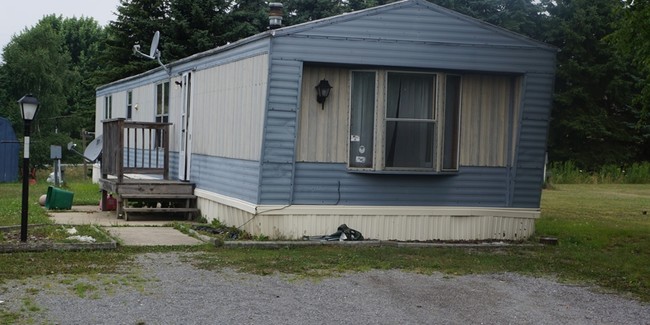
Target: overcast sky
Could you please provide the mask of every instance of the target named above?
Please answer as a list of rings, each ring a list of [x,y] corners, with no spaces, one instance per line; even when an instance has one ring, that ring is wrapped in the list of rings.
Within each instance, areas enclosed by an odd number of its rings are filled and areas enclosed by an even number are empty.
[[[13,35],[20,34],[25,28],[29,28],[37,24],[40,19],[46,15],[53,14],[60,15],[64,17],[92,17],[102,26],[106,26],[109,21],[115,20],[116,16],[114,14],[117,10],[120,0],[20,0],[16,1],[2,0],[0,3],[0,49],[4,48]]]

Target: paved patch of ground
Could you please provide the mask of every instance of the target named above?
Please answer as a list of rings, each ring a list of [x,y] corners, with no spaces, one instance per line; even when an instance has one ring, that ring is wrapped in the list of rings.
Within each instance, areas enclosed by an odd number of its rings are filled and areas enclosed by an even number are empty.
[[[72,206],[72,210],[51,210],[47,212],[52,218],[55,223],[60,224],[80,225],[85,224],[91,224],[101,226],[163,226],[168,224],[172,221],[154,217],[138,217],[136,216],[128,221],[122,219],[118,219],[115,211],[101,211],[97,206]]]
[[[166,246],[189,245],[194,245],[203,244],[203,241],[197,239],[189,236],[171,227],[104,227],[111,235],[113,237],[119,238],[121,244],[127,246]]]
[[[71,210],[48,211],[55,223],[69,225],[79,225],[90,224],[100,226],[111,234],[111,236],[117,238],[120,244],[126,246],[163,246],[196,245],[204,242],[185,234],[169,226],[172,220],[160,220],[160,218],[143,216],[139,218],[130,218],[129,222],[122,219],[118,219],[114,211],[100,211],[96,206],[73,206]]]

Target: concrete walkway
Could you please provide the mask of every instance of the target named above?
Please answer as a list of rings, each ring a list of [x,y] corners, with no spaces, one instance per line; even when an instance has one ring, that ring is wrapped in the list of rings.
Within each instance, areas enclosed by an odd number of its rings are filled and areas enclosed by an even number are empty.
[[[142,217],[139,219],[126,221],[117,218],[114,211],[100,211],[98,207],[94,206],[73,206],[71,210],[62,210],[60,211],[52,210],[48,212],[56,224],[75,225],[85,225],[89,224],[100,226],[108,231],[111,235],[119,240],[120,244],[127,246],[162,246],[195,245],[202,244],[202,241],[187,235],[169,226],[173,220],[149,220],[153,217]]]

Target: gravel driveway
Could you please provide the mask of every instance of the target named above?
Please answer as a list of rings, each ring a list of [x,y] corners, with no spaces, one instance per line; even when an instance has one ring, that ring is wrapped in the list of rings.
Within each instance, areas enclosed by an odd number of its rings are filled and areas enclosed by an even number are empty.
[[[412,274],[394,270],[352,273],[316,281],[300,279],[285,275],[261,276],[239,273],[231,270],[209,271],[199,269],[181,261],[182,253],[152,253],[139,256],[135,267],[120,275],[101,275],[94,277],[53,276],[5,283],[0,289],[0,310],[22,314],[37,324],[321,324],[650,324],[650,306],[612,294],[600,293],[587,287],[559,284],[554,281],[509,274],[457,276]]]

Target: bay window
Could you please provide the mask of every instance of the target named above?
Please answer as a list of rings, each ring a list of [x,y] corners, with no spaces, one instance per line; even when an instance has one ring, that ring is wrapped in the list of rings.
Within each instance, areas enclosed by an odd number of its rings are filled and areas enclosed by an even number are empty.
[[[460,76],[431,73],[388,71],[351,71],[350,122],[350,134],[348,166],[350,170],[397,172],[403,171],[426,172],[454,171],[458,169],[458,151],[460,111]],[[440,99],[439,94],[445,94]]]

